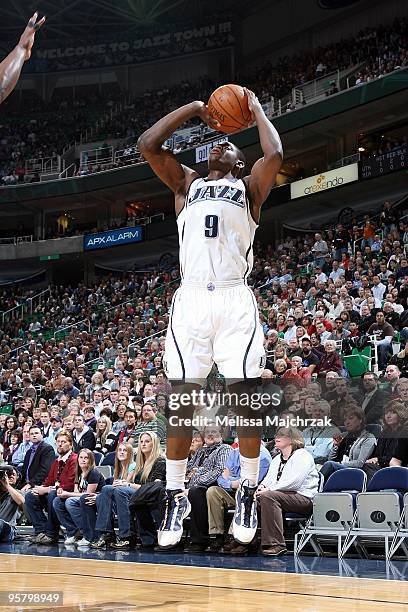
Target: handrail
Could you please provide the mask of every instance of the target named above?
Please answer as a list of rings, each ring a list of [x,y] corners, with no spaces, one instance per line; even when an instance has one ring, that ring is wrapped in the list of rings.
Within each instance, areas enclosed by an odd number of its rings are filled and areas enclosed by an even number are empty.
[[[140,343],[145,342],[150,339],[156,336],[161,335],[165,335],[167,331],[168,328],[161,330],[154,333],[149,336],[142,338],[141,338],[137,341],[130,343],[127,348],[128,356],[129,354],[129,349],[134,348],[132,347],[140,345]]]
[[[77,327],[81,324],[87,322],[88,324],[88,332],[92,331],[91,330],[91,326],[89,317],[86,319],[82,320],[75,323],[62,328],[56,330],[53,334],[54,340],[56,335],[62,332],[72,328]]]
[[[0,238],[0,245],[2,244],[17,245],[22,243],[33,242],[33,235],[28,235],[24,236],[20,236],[8,237]]]
[[[58,177],[59,179],[64,178],[68,178],[68,174],[67,174],[70,169],[73,168],[75,172],[76,165],[77,164],[73,163],[71,164],[61,172],[59,173]],[[72,175],[73,177],[73,174]]]

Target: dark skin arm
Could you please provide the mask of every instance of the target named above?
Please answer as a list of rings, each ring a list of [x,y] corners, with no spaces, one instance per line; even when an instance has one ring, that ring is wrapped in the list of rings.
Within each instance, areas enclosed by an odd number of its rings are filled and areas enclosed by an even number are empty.
[[[251,174],[243,179],[248,189],[252,216],[258,222],[262,205],[268,196],[275,183],[277,175],[282,164],[283,154],[282,144],[278,132],[266,116],[259,101],[254,92],[245,88],[245,91],[248,97],[248,103],[249,109],[258,128],[261,146],[264,156],[256,161],[252,168]]]
[[[13,90],[17,84],[24,62],[30,59],[32,47],[34,43],[36,31],[42,26],[45,21],[45,16],[37,22],[38,14],[37,11],[30,19],[26,28],[21,36],[18,44],[14,49],[0,64],[0,103],[2,103]]]
[[[197,115],[209,125],[215,125],[208,112],[206,105],[200,101],[195,101],[181,107],[170,113],[161,119],[141,135],[138,141],[138,148],[155,173],[175,194],[175,205],[176,215],[180,212],[184,205],[184,198],[192,181],[199,176],[197,172],[181,164],[171,151],[163,147],[163,143],[184,123]]]

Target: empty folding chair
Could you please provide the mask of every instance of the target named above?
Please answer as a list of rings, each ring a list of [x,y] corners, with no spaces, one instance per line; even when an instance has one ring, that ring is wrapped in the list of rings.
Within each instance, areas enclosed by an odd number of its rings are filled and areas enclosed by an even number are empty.
[[[404,495],[403,508],[397,530],[392,541],[389,552],[389,558],[390,560],[400,546],[408,558],[408,493]]]
[[[370,543],[377,543],[383,540],[385,547],[385,556],[389,557],[389,543],[394,537],[400,522],[404,493],[408,491],[408,468],[402,467],[388,467],[376,472],[368,485],[366,492],[360,493],[357,497],[357,511],[353,524],[346,537],[341,553],[342,558],[353,544],[358,544],[367,557],[366,545]]]
[[[112,477],[113,473],[113,469],[112,466],[108,465],[97,465],[96,468],[100,473],[104,476],[105,480]]]
[[[356,513],[356,500],[358,493],[365,491],[367,477],[364,471],[356,468],[347,468],[334,472],[329,478],[323,487],[323,491],[315,495],[313,502],[313,510],[311,518],[302,530],[295,537],[295,551],[296,555],[309,543],[318,555],[323,554],[322,541],[332,542],[337,540],[338,556],[340,556],[342,540],[346,537],[351,526]]]

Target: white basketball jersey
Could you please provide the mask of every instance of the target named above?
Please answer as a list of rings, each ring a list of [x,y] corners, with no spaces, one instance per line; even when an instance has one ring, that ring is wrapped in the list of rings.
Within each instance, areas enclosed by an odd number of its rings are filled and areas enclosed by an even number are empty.
[[[229,175],[221,179],[213,180],[199,178],[193,181],[187,194],[185,204],[177,219],[180,251],[180,264],[182,280],[189,282],[205,283],[209,281],[229,281],[246,280],[252,269],[253,263],[253,242],[257,224],[252,218],[246,193],[246,187],[243,181]]]

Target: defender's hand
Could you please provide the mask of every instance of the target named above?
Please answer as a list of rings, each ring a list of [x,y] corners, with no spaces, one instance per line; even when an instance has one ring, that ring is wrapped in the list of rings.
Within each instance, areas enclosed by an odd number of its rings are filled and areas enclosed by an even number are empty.
[[[25,61],[31,58],[31,51],[34,43],[36,31],[44,24],[45,20],[45,15],[41,20],[37,21],[38,15],[36,11],[29,21],[26,28],[20,38],[18,46],[25,50]]]

